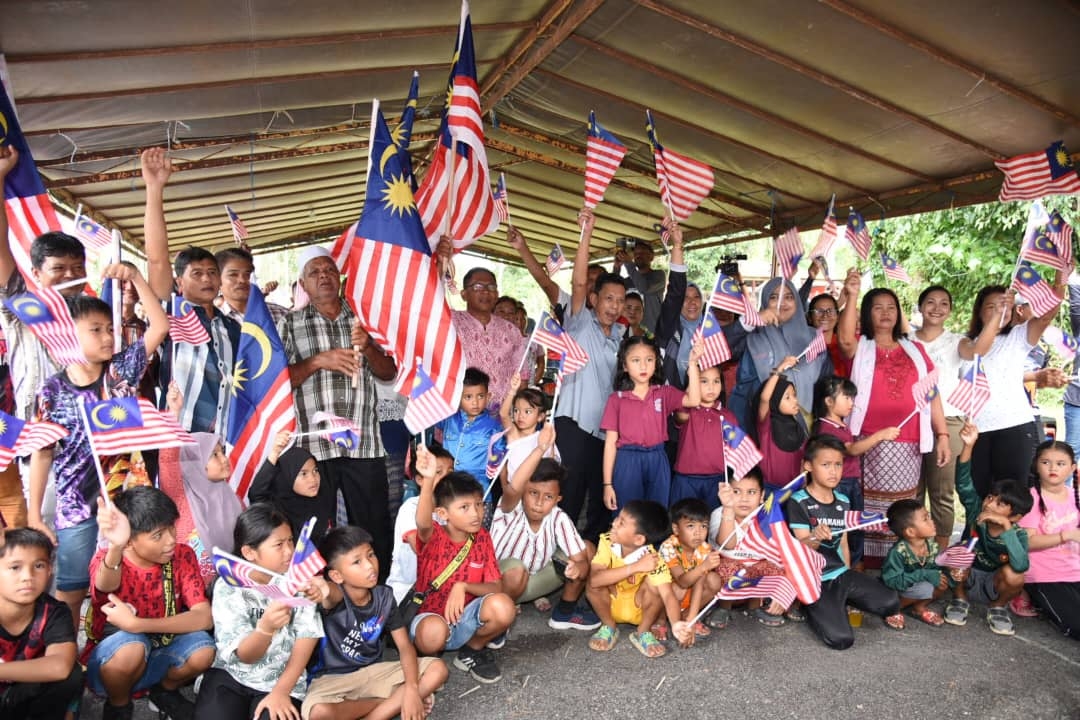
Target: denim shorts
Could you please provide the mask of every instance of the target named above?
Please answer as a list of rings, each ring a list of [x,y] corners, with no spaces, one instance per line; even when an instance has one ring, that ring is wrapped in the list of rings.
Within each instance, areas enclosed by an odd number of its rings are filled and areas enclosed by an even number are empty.
[[[89,567],[91,560],[97,549],[98,525],[95,518],[92,517],[72,527],[57,530],[56,575],[56,589],[63,592],[89,589],[90,584]]]
[[[143,645],[146,664],[145,672],[132,688],[132,693],[148,689],[163,679],[171,668],[183,666],[194,653],[206,647],[216,647],[213,639],[205,630],[176,635],[170,644],[159,648],[153,648],[149,635],[118,631],[102,640],[92,651],[88,661],[86,677],[88,687],[97,695],[106,695],[101,678],[101,666],[105,664],[124,646],[130,644],[139,644]]]
[[[928,600],[933,598],[936,586],[927,581],[918,581],[908,588],[900,592],[900,597],[905,599],[920,600]]]
[[[482,604],[487,595],[483,597],[476,598],[465,606],[457,623],[449,624],[450,633],[445,645],[445,650],[457,650],[468,642],[483,624],[480,619]],[[413,620],[409,629],[410,639],[415,639],[415,633],[420,621],[427,617],[438,617],[445,622],[445,618],[441,615],[436,613],[420,613]]]

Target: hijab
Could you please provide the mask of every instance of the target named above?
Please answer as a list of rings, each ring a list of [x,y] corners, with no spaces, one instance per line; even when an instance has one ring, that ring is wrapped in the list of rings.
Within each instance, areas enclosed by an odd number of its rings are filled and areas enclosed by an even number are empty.
[[[336,491],[325,477],[321,477],[318,491],[316,497],[307,497],[299,495],[293,491],[294,483],[303,466],[310,460],[314,459],[310,452],[298,447],[292,447],[279,456],[270,489],[270,493],[274,501],[287,516],[294,534],[298,533],[302,526],[314,515],[317,519],[311,538],[318,543],[328,529],[333,526],[336,512]]]
[[[763,383],[775,367],[787,356],[796,356],[803,352],[814,338],[817,330],[809,325],[806,318],[806,308],[793,283],[779,278],[772,278],[763,287],[760,294],[760,311],[767,307],[770,295],[777,290],[780,283],[784,283],[784,295],[792,298],[795,304],[795,311],[788,321],[779,326],[773,325],[754,328],[747,336],[747,349],[751,357],[759,382]],[[823,353],[809,363],[802,357],[797,366],[786,373],[788,379],[795,387],[800,406],[804,408],[810,408],[813,400],[813,386],[822,373],[823,366],[828,358],[828,353]],[[778,388],[774,397],[783,392]]]
[[[788,387],[793,385],[785,376],[779,376],[770,399],[770,407],[769,418],[773,443],[781,450],[785,452],[795,452],[801,449],[807,438],[807,432],[804,420],[800,413],[794,416],[782,414],[780,408],[782,398]]]
[[[207,463],[221,441],[215,433],[191,433],[197,443],[181,445],[179,456],[180,470],[184,490],[200,540],[207,553],[214,546],[231,549],[233,545],[233,533],[236,520],[242,511],[240,500],[228,481],[212,482],[207,478]]]
[[[689,320],[680,313],[679,318],[681,332],[677,355],[677,363],[680,379],[685,385],[689,363],[689,356],[693,343],[693,336],[700,325],[705,312],[711,311],[703,303],[702,316],[695,320]],[[694,283],[688,283],[687,289],[694,288],[700,292],[700,288]]]

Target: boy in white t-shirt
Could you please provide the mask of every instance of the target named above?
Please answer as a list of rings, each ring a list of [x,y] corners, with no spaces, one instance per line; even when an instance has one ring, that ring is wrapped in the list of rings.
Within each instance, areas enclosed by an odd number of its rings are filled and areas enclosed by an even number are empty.
[[[411,587],[415,584],[417,573],[417,559],[415,539],[416,531],[416,510],[419,500],[417,495],[404,501],[399,509],[394,528],[394,547],[392,555],[391,567],[386,583],[392,588],[396,602],[400,603]],[[434,478],[438,480],[453,470],[455,460],[452,454],[440,445],[432,444],[427,448],[435,458],[437,470]],[[413,478],[418,485],[422,485],[424,479],[416,472],[414,467]]]
[[[545,611],[551,606],[546,597],[561,587],[563,592],[548,621],[551,628],[591,631],[599,627],[601,621],[592,610],[581,601],[595,548],[583,541],[572,520],[558,505],[561,498],[561,484],[565,477],[565,470],[556,459],[544,458],[554,449],[555,435],[553,425],[549,424],[539,431],[536,447],[524,458],[514,474],[503,485],[503,494],[493,516],[490,532],[503,577],[503,589],[516,602],[535,601],[538,610]]]

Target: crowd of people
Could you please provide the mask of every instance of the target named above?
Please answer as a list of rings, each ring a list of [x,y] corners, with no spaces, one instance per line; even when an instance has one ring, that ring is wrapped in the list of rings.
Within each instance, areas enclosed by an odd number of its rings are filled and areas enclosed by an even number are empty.
[[[618,249],[612,269],[589,261],[593,214],[584,208],[569,294],[553,281],[514,227],[507,235],[567,334],[589,355],[584,368],[561,377],[556,403],[538,387],[547,357],[530,339],[530,321],[518,299],[499,295],[495,272],[476,267],[461,279],[465,309],[452,314],[468,362],[458,411],[415,439],[402,422],[405,400],[391,390],[398,367],[342,297],[341,270],[323,247],[303,248],[296,268],[306,304],[271,306],[288,365],[298,428],[278,434],[247,493],[235,494],[223,431],[230,415],[234,361],[256,269],[248,251],[186,248],[170,259],[164,210],[172,163],[161,148],[143,152],[146,274],[119,262],[103,271],[124,288],[124,347],[115,352],[110,305],[85,291],[86,253],[79,240],[55,231],[33,241],[31,279],[20,273],[7,243],[0,243],[0,298],[13,298],[32,281],[65,297],[87,362],[61,366],[8,306],[0,309],[8,370],[2,410],[24,421],[52,421],[69,434],[0,473],[0,512],[7,526],[0,549],[0,716],[43,718],[74,717],[86,688],[104,699],[103,718],[131,718],[133,698],[146,696],[170,718],[422,718],[453,666],[481,683],[501,680],[499,656],[522,605],[530,602],[555,631],[584,631],[597,654],[611,651],[627,624],[629,644],[652,659],[724,630],[738,606],[768,627],[803,621],[828,648],[845,649],[856,640],[849,612],[870,612],[899,632],[910,618],[932,626],[963,625],[976,603],[994,634],[1012,634],[1012,614],[1045,616],[1071,638],[1080,633],[1080,497],[1076,475],[1080,428],[1068,412],[1067,442],[1042,439],[1024,383],[1065,386],[1062,371],[1028,368],[1028,358],[1056,313],[1036,317],[1003,286],[980,290],[965,334],[946,329],[954,307],[947,287],[928,286],[918,298],[920,325],[910,327],[894,291],[864,288],[853,269],[837,289],[775,278],[760,288],[760,326],[714,307],[687,275],[680,229],[667,221],[669,272],[653,269],[655,248],[643,241]],[[95,460],[80,412],[85,402],[141,395],[171,413],[195,441],[182,447]],[[297,535],[308,524],[326,569],[280,598],[222,580],[211,549],[220,548],[277,576],[288,574]],[[786,540],[811,551],[819,593],[802,603],[789,567],[761,546],[753,521],[775,506]],[[972,419],[944,400],[976,357],[990,382],[990,400]],[[160,302],[175,294],[191,306],[210,339],[197,345],[175,339]],[[722,326],[732,359],[709,367],[696,332],[705,318]],[[723,438],[728,430],[752,437],[763,459],[737,476]],[[963,505],[971,568],[950,566],[942,554],[953,542],[956,498]],[[317,426],[327,414],[351,421],[356,442],[329,442]],[[1074,333],[1080,329],[1080,289],[1059,273],[1053,288],[1069,299]],[[888,523],[850,532],[849,511],[881,512]],[[921,408],[910,389],[936,371],[939,391]],[[758,584],[756,597],[711,602],[721,589]],[[14,149],[0,146],[0,182],[18,161]],[[506,464],[490,478],[491,449],[503,442]],[[826,351],[804,353],[820,334]]]

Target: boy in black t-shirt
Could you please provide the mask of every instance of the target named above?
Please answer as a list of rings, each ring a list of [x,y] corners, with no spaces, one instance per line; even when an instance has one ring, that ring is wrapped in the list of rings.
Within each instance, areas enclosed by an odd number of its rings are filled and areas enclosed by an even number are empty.
[[[845,450],[844,444],[834,435],[817,435],[809,439],[805,448],[804,467],[808,477],[807,487],[793,494],[785,508],[792,534],[825,557],[827,563],[822,571],[822,591],[819,600],[805,608],[810,626],[828,647],[843,650],[854,643],[854,634],[846,615],[846,605],[851,605],[864,611],[882,616],[888,626],[898,630],[903,629],[904,617],[899,612],[899,599],[897,593],[875,579],[849,568],[850,558],[846,534],[833,534],[844,529],[845,513],[851,508],[847,497],[835,490],[841,479]]]
[[[68,605],[46,594],[52,567],[52,543],[42,532],[26,528],[4,530],[0,547],[0,718],[32,718],[36,720],[60,720],[82,692],[82,668],[76,662],[76,638]]]
[[[311,683],[301,711],[304,720],[389,719],[399,715],[406,719],[425,717],[430,712],[434,698],[433,694],[448,678],[448,669],[441,660],[430,657],[419,658],[404,626],[398,620],[393,592],[388,586],[378,584],[379,568],[370,533],[358,527],[342,526],[328,532],[318,548],[328,564],[329,592],[323,595],[323,626],[325,634],[317,648]],[[383,642],[387,632],[392,635],[401,659],[397,662],[383,662]]]

